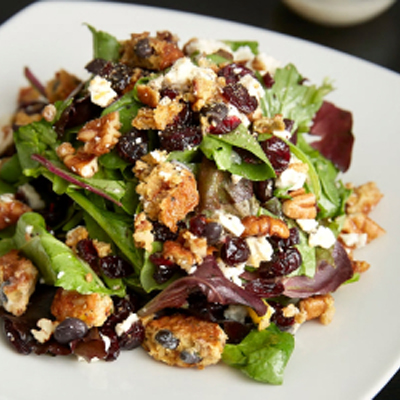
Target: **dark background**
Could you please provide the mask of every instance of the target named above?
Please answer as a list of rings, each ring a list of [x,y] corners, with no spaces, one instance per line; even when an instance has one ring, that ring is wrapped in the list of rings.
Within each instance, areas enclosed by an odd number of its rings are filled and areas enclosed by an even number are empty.
[[[127,1],[119,0],[119,2],[141,4],[192,12],[244,23],[295,36],[333,48],[356,56],[394,71],[400,73],[400,2],[396,2],[389,10],[372,20],[359,25],[343,28],[326,27],[307,22],[294,14],[281,4],[280,0],[242,0],[238,1],[228,0],[200,0],[196,1],[184,0],[145,0]],[[9,0],[1,3],[0,14],[0,24],[7,20],[24,7],[33,2],[29,0]],[[400,372],[398,372],[381,392],[376,396],[374,400],[391,400],[400,399]]]

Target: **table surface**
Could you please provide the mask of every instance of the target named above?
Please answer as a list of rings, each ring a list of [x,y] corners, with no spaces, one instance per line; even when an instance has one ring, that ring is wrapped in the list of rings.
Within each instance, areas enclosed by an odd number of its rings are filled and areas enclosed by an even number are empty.
[[[243,3],[226,0],[204,0],[200,1],[174,0],[144,0],[128,1],[118,0],[121,2],[148,5],[197,13],[239,22],[295,36],[333,48],[379,65],[394,71],[400,73],[400,2],[396,2],[390,9],[371,21],[351,27],[339,28],[325,27],[305,21],[290,11],[278,0],[268,0],[261,2],[257,0],[246,0],[246,12],[243,12]],[[400,398],[400,370],[375,398],[375,400],[391,400]],[[0,14],[0,24],[34,1],[28,0],[13,0],[2,3]]]

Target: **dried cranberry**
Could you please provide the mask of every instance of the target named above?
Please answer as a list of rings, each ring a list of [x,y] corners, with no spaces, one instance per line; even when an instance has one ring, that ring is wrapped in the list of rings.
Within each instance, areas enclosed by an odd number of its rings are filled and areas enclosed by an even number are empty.
[[[262,78],[265,86],[266,86],[267,89],[273,88],[271,87],[274,85],[275,81],[271,74],[268,71]]]
[[[20,330],[16,328],[11,320],[5,319],[4,324],[4,329],[7,337],[10,343],[17,351],[17,352],[22,354],[27,355],[31,353],[33,349],[33,338],[30,334],[29,331],[25,333]]]
[[[127,65],[122,63],[117,63],[101,59],[95,59],[86,65],[86,69],[91,72],[104,78],[111,82],[111,85],[114,90],[118,92],[122,92],[130,83],[133,72],[131,68]]]
[[[284,250],[288,249],[288,248],[296,245],[299,244],[300,240],[299,233],[298,229],[296,227],[292,227],[289,231],[290,233],[289,237],[285,239],[284,239],[277,237],[272,237],[271,236],[270,241],[273,247],[278,250]]]
[[[228,133],[232,131],[238,127],[241,123],[241,121],[239,117],[235,116],[229,116],[216,125],[211,125],[209,128],[209,132],[212,134],[223,134]]]
[[[225,241],[221,248],[221,257],[225,263],[231,266],[247,261],[250,254],[250,250],[245,240],[239,237],[234,237],[228,236]]]
[[[250,332],[253,328],[254,327],[250,324],[243,324],[239,322],[235,321],[228,320],[223,322],[223,329],[227,336],[228,336],[227,343],[232,344],[239,344]]]
[[[274,253],[271,261],[267,262],[262,262],[259,269],[260,275],[264,278],[271,278],[283,276],[287,275],[292,272],[299,268],[302,262],[302,258],[300,253],[297,249],[292,247],[293,248],[287,248],[284,252],[280,252]]]
[[[290,327],[291,326],[295,323],[295,321],[294,317],[285,317],[283,313],[283,305],[280,304],[276,302],[269,302],[269,303],[274,309],[275,310],[271,317],[271,322],[275,323],[278,327],[279,328],[283,330]]]
[[[149,260],[154,264],[155,268],[153,275],[154,280],[159,284],[162,284],[168,281],[180,268],[174,262],[163,257],[163,256],[159,251],[150,255]]]
[[[268,158],[277,174],[279,174],[285,170],[288,166],[290,159],[290,149],[288,144],[287,144],[281,139],[275,136],[271,137],[271,138],[261,142],[261,146],[264,152]]]
[[[178,237],[178,233],[175,233],[170,230],[167,226],[157,221],[152,221],[152,223],[153,227],[152,232],[156,241],[164,242],[168,240],[171,241],[175,241]]]
[[[203,136],[200,127],[196,126],[175,126],[173,125],[168,127],[163,131],[159,132],[160,145],[161,149],[163,149],[169,152],[176,151],[181,151],[185,150],[190,149],[197,146],[201,143]]]
[[[222,93],[223,97],[233,105],[240,111],[245,114],[249,114],[253,112],[257,109],[258,105],[258,101],[257,101],[256,97],[250,95],[248,91],[244,86],[239,83],[233,83],[235,84],[230,84],[224,87]]]
[[[117,255],[110,255],[100,259],[100,267],[105,276],[116,279],[117,278],[121,278],[129,276],[133,273],[133,269],[132,265],[121,257]]]
[[[226,307],[218,303],[208,301],[206,296],[201,292],[196,290],[189,294],[187,301],[188,303],[188,312],[193,315],[201,319],[213,322],[218,322],[224,320],[224,311]]]
[[[82,259],[88,263],[95,272],[99,272],[98,263],[99,258],[98,255],[97,251],[93,244],[93,241],[90,239],[82,239],[77,243],[76,248],[77,253]]]
[[[160,93],[161,98],[163,97],[167,97],[171,99],[171,100],[175,99],[178,95],[180,93],[176,90],[169,88],[165,88],[161,90]]]
[[[271,279],[266,279],[258,278],[246,283],[244,287],[246,291],[248,291],[262,298],[267,298],[276,297],[280,295],[284,292],[284,287],[282,283]]]
[[[145,330],[143,324],[139,321],[133,324],[125,333],[123,333],[119,339],[119,344],[121,349],[127,350],[131,350],[138,347],[143,343],[145,335]]]
[[[261,181],[257,181],[253,182],[253,185],[254,193],[256,197],[261,203],[265,203],[273,197],[274,189],[274,179],[266,179],[268,180]]]
[[[201,214],[200,214],[191,218],[189,222],[189,228],[190,232],[199,237],[203,236],[207,221],[205,216]]]
[[[227,84],[237,83],[242,77],[249,74],[250,75],[255,76],[253,71],[246,67],[242,65],[234,63],[231,63],[226,66],[218,71],[218,75],[224,77]]]
[[[116,147],[118,153],[121,158],[126,161],[133,164],[143,156],[149,152],[149,140],[146,132],[142,131],[133,128],[129,132],[122,136],[119,140]]]

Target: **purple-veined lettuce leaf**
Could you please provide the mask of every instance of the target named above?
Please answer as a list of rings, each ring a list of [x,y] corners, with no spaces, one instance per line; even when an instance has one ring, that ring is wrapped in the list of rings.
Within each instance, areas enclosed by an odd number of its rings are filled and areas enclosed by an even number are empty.
[[[122,203],[103,191],[98,189],[93,186],[78,179],[68,172],[60,168],[56,165],[42,156],[38,154],[34,154],[30,157],[36,161],[43,165],[47,170],[56,175],[60,177],[70,183],[87,190],[94,193],[116,204],[117,206],[122,207]]]
[[[340,171],[344,172],[348,170],[350,166],[354,137],[352,131],[352,127],[353,123],[352,114],[348,111],[340,109],[330,102],[324,101],[321,107],[316,114],[310,129],[310,135],[320,136],[320,140],[312,142],[311,146],[320,152],[323,156],[331,161]]]
[[[329,294],[327,293],[333,292],[342,284],[348,280],[353,276],[353,271],[350,259],[342,245],[337,241],[330,255],[330,257],[322,258],[318,261],[316,272],[313,278],[311,278],[304,276],[296,276],[282,279],[285,287],[284,295],[291,298],[305,298],[314,295]]]
[[[266,311],[266,306],[262,300],[251,293],[246,291],[227,279],[220,270],[214,257],[208,255],[202,263],[192,275],[178,279],[161,292],[142,308],[138,313],[141,316],[149,315],[166,308],[177,308],[181,307],[185,304],[188,297],[194,290],[199,290],[206,296],[208,301],[218,303],[223,305],[232,304],[238,304],[248,306],[254,309],[258,315],[264,315]]]

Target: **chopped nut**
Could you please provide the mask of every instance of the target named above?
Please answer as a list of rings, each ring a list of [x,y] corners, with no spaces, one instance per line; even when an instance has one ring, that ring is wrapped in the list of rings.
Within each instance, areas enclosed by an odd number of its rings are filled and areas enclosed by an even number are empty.
[[[0,196],[0,230],[4,229],[9,226],[13,225],[17,222],[21,215],[32,210],[29,206],[16,199],[13,194],[4,194]]]
[[[42,115],[45,120],[49,122],[51,122],[55,119],[57,111],[56,107],[52,104],[48,104],[47,107],[46,105],[42,111]]]
[[[283,119],[283,115],[278,114],[273,117],[274,118],[264,117],[260,118],[254,121],[253,126],[253,130],[258,133],[262,134],[267,133],[271,134],[275,131],[284,131],[286,127]]]
[[[325,325],[329,324],[332,320],[335,312],[334,301],[333,297],[329,294],[324,295],[318,295],[314,296],[304,299],[300,300],[299,305],[300,313],[305,315],[305,319],[308,320],[319,318],[320,322]]]
[[[76,151],[70,143],[66,142],[57,147],[56,152],[59,157],[63,162],[70,170],[83,177],[89,178],[93,176],[98,170],[98,161],[95,155],[88,154],[84,152],[82,148],[81,148]]]
[[[97,119],[91,121],[84,125],[80,131],[78,132],[77,139],[85,143],[83,151],[89,155],[93,155],[98,156],[109,153],[112,148],[116,145],[121,134],[119,131],[121,124],[119,120],[119,113],[116,111]]]
[[[133,237],[135,243],[137,247],[142,248],[149,252],[153,251],[152,250],[152,244],[154,241],[154,236],[152,232],[153,226],[151,222],[146,218],[146,215],[143,211],[136,216],[134,224],[135,230]]]
[[[265,215],[258,216],[248,216],[244,217],[241,221],[245,229],[241,236],[243,237],[254,236],[263,236],[268,235],[273,236],[277,236],[281,238],[288,238],[290,233],[288,228],[285,222],[279,219],[275,218]]]
[[[96,250],[99,258],[103,258],[112,253],[111,245],[108,243],[103,242],[96,239],[93,239],[92,243]]]
[[[80,241],[88,238],[89,234],[87,230],[84,226],[78,226],[73,229],[67,232],[65,244],[71,248],[75,250],[76,246],[78,243]]]
[[[304,194],[296,195],[291,199],[283,201],[282,209],[283,213],[290,218],[295,219],[315,219],[317,214],[316,203],[316,199],[314,193],[306,193]],[[290,193],[292,196],[294,194]]]
[[[362,273],[366,271],[370,268],[370,264],[368,262],[364,261],[356,260],[352,260],[351,262],[354,273]]]
[[[160,100],[160,93],[152,88],[148,85],[141,84],[136,86],[137,94],[139,100],[144,104],[152,108],[158,107],[157,106]]]
[[[37,325],[40,329],[41,330],[31,329],[31,332],[34,337],[38,342],[43,344],[44,343],[48,341],[54,332],[59,323],[60,322],[54,321],[52,321],[46,318],[41,318],[41,319],[37,321]]]
[[[367,234],[367,243],[383,235],[386,231],[370,218],[366,214],[360,213],[354,213],[356,214],[347,215],[343,226],[342,233],[363,233]]]
[[[355,188],[353,192],[348,199],[346,203],[346,213],[351,214],[362,213],[367,214],[379,203],[383,196],[374,182],[369,182]]]
[[[182,237],[185,241],[184,246],[190,250],[195,257],[196,261],[196,263],[200,264],[207,255],[207,239],[202,237],[203,238],[200,238],[194,235],[189,231],[187,229],[182,235]]]
[[[26,310],[30,297],[34,291],[38,276],[38,272],[31,261],[21,256],[17,250],[13,250],[8,253],[0,257],[0,291],[1,289],[0,303],[4,308],[7,311],[16,316],[21,316]]]

